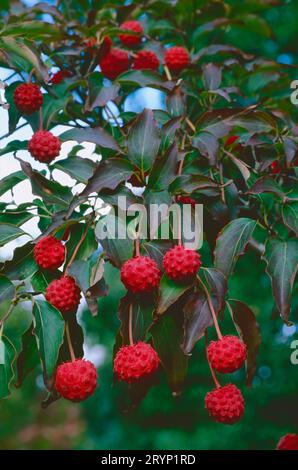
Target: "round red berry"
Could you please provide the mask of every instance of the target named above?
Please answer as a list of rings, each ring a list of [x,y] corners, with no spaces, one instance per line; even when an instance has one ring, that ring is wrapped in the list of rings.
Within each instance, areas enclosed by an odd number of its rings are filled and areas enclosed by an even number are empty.
[[[285,434],[287,435],[281,437],[277,445],[276,449],[279,450],[298,450],[298,435],[296,434]]]
[[[23,83],[16,87],[14,94],[14,101],[16,106],[21,113],[29,115],[39,110],[43,103],[43,94],[42,94],[39,86],[35,84],[29,83]]]
[[[129,34],[119,34],[119,38],[122,43],[127,46],[134,46],[140,44],[142,37],[143,30],[142,26],[138,21],[132,20],[130,21],[125,21],[125,22],[121,24],[120,28],[121,30],[134,31],[132,32],[137,33],[139,34],[132,35],[128,33]]]
[[[201,265],[200,255],[196,251],[184,248],[185,247],[177,245],[167,251],[163,259],[163,265],[165,272],[169,278],[175,281],[180,282],[191,280],[196,274]]]
[[[75,402],[83,401],[93,394],[97,385],[97,372],[94,364],[89,361],[82,359],[77,359],[74,361],[64,363],[58,366],[55,378],[55,388],[62,397]]]
[[[178,73],[185,69],[189,64],[190,60],[189,54],[188,51],[183,47],[175,46],[166,50],[165,56],[164,59],[165,64],[169,69],[169,70],[175,72],[173,73]]]
[[[205,406],[208,411],[210,416],[216,421],[220,423],[227,424],[233,424],[239,421],[242,417],[244,413],[244,408],[245,406],[244,399],[240,390],[233,384],[229,384],[222,387],[217,388],[213,390],[208,393],[205,398]]]
[[[270,172],[273,174],[279,174],[282,170],[282,168],[279,162],[279,161],[275,160],[277,161],[272,162],[270,166]]]
[[[153,51],[147,50],[142,50],[136,54],[133,60],[132,67],[133,69],[140,70],[157,70],[159,66],[159,61],[156,55]]]
[[[218,372],[223,373],[231,373],[237,370],[242,367],[246,359],[247,355],[247,348],[243,341],[241,341],[237,336],[227,335],[216,341],[211,341],[207,349],[207,354],[208,360],[212,368]]]
[[[53,270],[57,269],[64,263],[65,255],[65,247],[61,241],[50,235],[41,239],[34,247],[34,257],[35,261],[42,269],[49,270]]]
[[[160,281],[161,275],[160,271],[155,261],[150,258],[146,256],[137,256],[133,258],[126,261],[123,265],[120,272],[121,280],[125,286],[128,290],[134,293],[147,293],[151,292],[158,287]]]
[[[30,140],[28,145],[28,149],[30,153],[34,158],[40,162],[45,163],[49,163],[53,160],[59,155],[61,148],[61,143],[60,139],[52,134],[50,131],[40,130],[35,132]]]
[[[196,200],[192,198],[189,196],[177,195],[175,199],[177,203],[186,204],[190,204],[193,208],[196,204]]]
[[[66,78],[68,78],[72,76],[71,72],[68,70],[60,70],[54,74],[51,78],[51,83],[55,85],[59,84]]]
[[[117,353],[114,362],[114,371],[118,379],[130,383],[134,382],[143,377],[151,375],[158,369],[160,361],[156,351],[149,344],[142,342],[135,343],[137,344],[122,347]]]
[[[116,79],[118,75],[128,70],[129,66],[129,57],[126,51],[120,49],[114,48],[101,59],[99,64],[102,72],[104,76],[111,80]]]
[[[62,314],[75,313],[78,307],[80,302],[81,292],[75,281],[72,277],[66,276],[62,276],[61,278],[53,281],[47,287],[45,296],[47,301],[59,310]]]

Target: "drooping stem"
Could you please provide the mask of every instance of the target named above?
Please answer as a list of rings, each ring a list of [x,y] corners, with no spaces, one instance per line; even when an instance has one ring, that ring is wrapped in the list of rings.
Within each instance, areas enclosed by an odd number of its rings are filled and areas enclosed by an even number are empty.
[[[199,276],[197,274],[197,278],[205,293],[209,307],[213,320],[217,335],[219,339],[222,339],[222,334],[220,330],[217,318],[213,305],[211,297],[207,288]]]
[[[122,135],[125,137],[126,137],[126,135],[119,122],[118,119],[109,106],[106,103],[105,107],[106,113],[113,119]]]
[[[66,267],[65,268],[65,274],[67,274],[69,268],[76,257],[79,250],[87,235],[88,230],[90,225],[90,221],[89,223],[87,223],[86,227],[81,239],[75,249]]]
[[[129,341],[130,345],[132,345],[134,344],[133,337],[133,328],[132,324],[133,314],[133,307],[132,302],[129,306]]]
[[[42,106],[39,111],[39,130],[43,130],[43,121]]]
[[[164,64],[164,68],[167,79],[171,81],[172,79],[172,78],[169,68],[165,65]]]
[[[223,171],[223,167],[221,163],[219,166],[219,172],[221,187],[220,189],[221,193],[221,197],[222,201],[225,205],[226,202],[225,195],[225,190],[223,184],[224,184]]]
[[[0,327],[2,327],[4,323],[9,317],[13,310],[17,304],[18,300],[19,299],[15,298],[12,300],[7,312],[6,313],[0,321]]]
[[[66,322],[65,327],[66,337],[68,346],[71,359],[71,360],[73,363],[76,359],[73,347],[71,340],[69,328],[69,326],[68,322]]]
[[[206,329],[205,334],[205,342],[206,356],[207,360],[210,370],[213,380],[215,384],[216,388],[220,388],[221,386],[210,363],[208,359],[207,351],[208,343],[208,334]]]
[[[188,125],[193,132],[195,133],[196,131],[195,125],[193,124],[191,120],[187,117],[186,116],[185,120]]]
[[[35,68],[34,68],[30,71],[28,79],[28,83],[31,83],[32,82],[32,78],[35,71]]]
[[[135,240],[135,256],[140,256],[140,239],[138,234],[137,237]]]

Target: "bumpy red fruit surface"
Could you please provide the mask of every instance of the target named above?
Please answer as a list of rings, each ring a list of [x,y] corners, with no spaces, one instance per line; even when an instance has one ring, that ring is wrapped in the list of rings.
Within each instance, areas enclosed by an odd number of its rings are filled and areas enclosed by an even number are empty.
[[[63,264],[65,257],[65,248],[61,241],[52,236],[48,236],[43,238],[35,245],[34,250],[34,258],[36,262],[42,269],[49,270],[54,270],[58,268]]]
[[[138,70],[157,70],[159,66],[159,61],[156,55],[153,51],[147,50],[142,50],[136,54],[133,61],[132,68]]]
[[[30,140],[28,145],[28,149],[31,155],[37,160],[43,163],[49,163],[53,160],[59,155],[61,148],[61,142],[59,138],[55,136],[49,131],[40,130],[35,132]]]
[[[142,26],[138,21],[132,20],[130,21],[125,21],[125,22],[121,24],[120,28],[121,30],[125,30],[132,31],[139,34],[134,35],[128,34],[119,34],[119,38],[122,43],[127,46],[133,46],[137,45],[141,42],[143,30]]]
[[[60,70],[54,74],[51,78],[51,83],[55,85],[59,84],[66,78],[68,78],[72,76],[71,72],[68,70]]]
[[[287,435],[281,437],[277,445],[276,449],[279,450],[298,450],[298,435],[294,434],[285,434]]]
[[[110,50],[110,52],[105,55],[100,61],[100,67],[104,76],[111,80],[114,80],[120,74],[128,70],[129,66],[129,57],[126,51],[119,49],[115,48]]]
[[[208,359],[213,369],[221,373],[231,373],[237,370],[242,367],[246,359],[247,355],[247,348],[245,344],[237,336],[227,335],[216,341],[211,341],[207,349],[207,353]]]
[[[242,417],[244,413],[244,399],[240,390],[233,384],[229,384],[222,387],[217,388],[208,393],[205,398],[205,406],[208,411],[210,416],[216,421],[225,424],[233,424],[239,421]]]
[[[155,261],[150,258],[146,256],[137,256],[133,258],[126,261],[122,266],[120,276],[123,283],[128,290],[134,293],[148,293],[152,291],[158,287],[160,280],[161,274],[159,269]]]
[[[82,359],[77,359],[74,361],[64,363],[58,366],[55,378],[55,388],[62,397],[75,402],[83,401],[93,394],[97,385],[97,372],[95,366],[89,361]]]
[[[201,265],[200,256],[196,251],[184,248],[185,247],[177,245],[167,251],[163,259],[163,266],[166,273],[169,278],[175,280],[173,281],[182,282],[190,280],[194,276],[195,276],[198,270]]]
[[[59,279],[52,281],[47,287],[45,296],[47,301],[55,307],[63,314],[71,313],[75,313],[78,307],[80,300],[81,293],[79,288],[72,277],[64,276]]]
[[[190,60],[188,51],[183,47],[175,46],[168,49],[167,50],[165,54],[164,60],[165,64],[169,69],[175,73],[179,73],[180,72],[188,66]]]
[[[14,101],[16,106],[21,113],[29,115],[39,110],[43,103],[43,96],[39,86],[35,84],[29,83],[25,83],[16,87],[14,94]]]
[[[135,343],[137,344],[122,347],[116,355],[114,362],[114,371],[119,380],[125,381],[131,383],[136,381],[143,377],[151,375],[158,369],[160,361],[156,351],[149,344],[142,342]]]

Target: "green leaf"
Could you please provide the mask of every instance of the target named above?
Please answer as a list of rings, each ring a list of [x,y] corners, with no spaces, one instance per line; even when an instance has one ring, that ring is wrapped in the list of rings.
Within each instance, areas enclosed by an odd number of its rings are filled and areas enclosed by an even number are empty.
[[[33,256],[33,246],[30,242],[20,247],[18,247],[14,250],[13,259],[9,260],[2,264],[1,268],[1,272],[5,274],[9,279],[14,280],[24,280],[28,278],[38,270],[38,267],[35,262]]]
[[[17,81],[10,84],[10,85],[5,88],[5,97],[7,101],[9,104],[8,114],[9,120],[9,133],[12,134],[15,130],[18,123],[21,117],[21,113],[20,112],[15,105],[13,96],[14,96],[15,89],[22,83],[21,81]],[[1,149],[4,150],[4,154],[6,153],[6,149]],[[15,151],[14,149],[11,151]]]
[[[291,293],[298,266],[298,240],[290,239],[292,240],[283,241],[276,239],[269,239],[266,244],[263,258],[267,264],[266,271],[271,278],[273,293],[277,307],[283,320],[287,323],[290,312],[290,307]]]
[[[283,220],[286,226],[291,230],[298,236],[298,202],[292,202],[294,203],[289,203],[284,205],[282,208],[282,214]]]
[[[117,78],[117,82],[122,85],[137,85],[141,87],[150,87],[169,90],[174,87],[174,83],[165,81],[157,72],[136,70],[132,70],[122,74]]]
[[[203,79],[205,87],[208,90],[216,90],[220,87],[222,77],[221,68],[220,68],[214,64],[210,63],[203,66]]]
[[[131,162],[141,169],[142,173],[150,169],[159,149],[160,141],[160,137],[157,125],[152,110],[145,109],[135,120],[130,129],[127,142],[128,152],[128,156]]]
[[[250,189],[248,193],[254,194],[271,193],[276,195],[282,198],[286,195],[280,186],[274,179],[267,176],[266,176],[257,180]]]
[[[217,268],[227,276],[230,275],[239,256],[243,254],[246,247],[251,238],[253,232],[256,226],[256,221],[248,218],[240,218],[232,221],[227,225],[223,229],[218,235],[214,252],[214,266]]]
[[[210,178],[203,175],[182,175],[177,177],[176,177],[174,181],[170,184],[169,189],[171,193],[191,193],[195,191],[202,191],[207,190],[212,192],[212,194],[217,195],[219,192],[219,187],[218,183],[214,181]]]
[[[156,314],[160,315],[167,311],[169,307],[175,303],[180,297],[192,287],[194,283],[190,282],[186,284],[178,284],[176,283],[165,275],[163,275],[159,287],[159,294],[158,301],[156,309]]]
[[[40,59],[38,52],[30,45],[25,44],[23,39],[10,37],[0,36],[0,50],[2,50],[7,58],[7,62],[20,70],[30,73],[33,68],[37,77],[40,80],[48,81],[49,78],[47,69]]]
[[[0,305],[4,302],[11,301],[14,297],[16,292],[15,287],[11,281],[6,277],[2,275],[0,275]]]
[[[2,246],[15,239],[21,236],[27,234],[21,229],[11,224],[4,223],[0,223],[0,246]]]
[[[5,398],[10,395],[10,389],[11,383],[14,377],[13,365],[15,361],[16,357],[16,351],[11,341],[7,337],[3,335],[0,341],[0,398]]]
[[[128,180],[133,172],[132,165],[127,160],[118,158],[110,158],[99,163],[95,170],[93,176],[89,180],[84,190],[80,195],[82,197],[87,196],[94,192],[98,192],[98,193],[104,189],[108,189],[112,190],[116,189],[119,184],[123,181]]]
[[[48,180],[37,171],[32,169],[31,165],[27,162],[19,160],[23,171],[28,177],[30,180],[33,194],[41,197],[46,203],[60,205],[58,206],[68,207],[73,198],[73,196],[70,187],[63,186],[56,182],[51,180]]]
[[[34,333],[36,337],[39,352],[42,363],[45,376],[47,380],[51,378],[55,371],[60,348],[63,342],[65,323],[61,314],[58,310],[46,301],[36,300],[33,307],[34,323]]]
[[[183,116],[185,112],[185,102],[184,95],[180,87],[178,86],[173,89],[170,93],[168,93],[166,102],[167,104],[167,108],[171,116],[178,117]]]
[[[152,169],[150,173],[148,184],[148,189],[152,189],[156,191],[162,190],[168,188],[168,187],[176,177],[179,156],[177,144],[175,143],[170,147],[169,151],[165,153],[158,156],[155,160]]]
[[[86,184],[93,174],[95,169],[96,165],[92,160],[76,156],[74,157],[69,157],[65,159],[57,161],[52,167],[62,171],[66,173],[73,178],[79,182]]]
[[[65,93],[64,95],[55,99],[51,94],[44,95],[43,108],[43,129],[49,129],[55,125],[55,120],[60,111],[66,108],[66,107],[71,95],[69,93]]]
[[[26,377],[40,362],[36,341],[33,332],[33,324],[31,324],[28,330],[23,334],[22,339],[22,348],[17,360],[16,367],[17,365],[17,382],[16,386],[20,387]]]
[[[103,247],[112,264],[119,268],[123,265],[122,264],[133,256],[133,240],[127,237],[125,223],[121,219],[110,214],[100,219],[97,224],[95,230],[96,237]],[[122,233],[122,238],[119,237]]]
[[[246,381],[247,386],[251,386],[253,378],[255,373],[256,367],[256,360],[259,348],[261,341],[260,329],[254,314],[250,308],[245,304],[237,300],[232,300],[231,303],[233,319],[240,333],[243,340],[247,347],[247,353],[246,370],[247,374]]]
[[[60,271],[56,270],[58,271],[51,272],[53,271],[37,271],[32,277],[30,281],[34,290],[34,291],[39,292],[45,292],[45,291],[49,284],[51,282],[55,279],[59,278],[61,275]]]
[[[181,346],[183,330],[183,316],[179,308],[179,311],[170,311],[161,316],[157,322],[153,326],[150,331],[153,339],[154,347],[161,361],[163,367],[166,373],[169,385],[174,395],[180,394],[186,377],[188,365],[188,358],[182,351]]]
[[[25,179],[26,179],[26,176],[21,171],[17,171],[17,172],[11,174],[3,178],[0,182],[0,196],[2,196],[6,191],[10,190],[16,185]]]
[[[0,149],[0,156],[3,155],[5,155],[12,152],[16,152],[20,150],[27,150],[28,148],[28,141],[26,140],[22,141],[16,140],[9,142],[4,148]],[[11,176],[16,175],[22,172],[17,172],[15,173],[8,176]],[[3,180],[9,178],[7,177],[1,181],[1,185],[3,182]]]
[[[202,338],[207,328],[214,324],[213,319],[208,300],[204,291],[200,290],[191,295],[184,307],[185,320],[184,327],[184,337],[182,349],[186,354],[190,354],[196,343],[198,341]],[[225,276],[218,270],[211,268],[205,269],[201,268],[201,271],[204,275],[210,290],[210,296],[214,310],[217,315],[223,310],[225,303],[225,297],[227,290],[227,282]],[[201,273],[200,276],[202,278]]]
[[[79,143],[86,142],[91,142],[101,147],[116,151],[117,152],[122,152],[121,149],[115,139],[106,131],[102,127],[93,128],[89,128],[78,129],[74,129],[67,131],[59,136],[63,142],[73,140]]]

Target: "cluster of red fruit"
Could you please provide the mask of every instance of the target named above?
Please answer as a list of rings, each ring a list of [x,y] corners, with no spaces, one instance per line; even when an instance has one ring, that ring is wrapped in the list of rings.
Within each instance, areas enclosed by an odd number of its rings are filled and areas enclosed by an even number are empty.
[[[28,150],[35,159],[43,163],[49,163],[59,155],[61,148],[61,140],[50,132],[42,129],[34,133],[28,144]],[[29,115],[40,110],[43,103],[43,95],[40,88],[37,84],[29,83],[24,83],[17,86],[14,93],[14,101],[16,106],[21,113],[25,115]]]
[[[55,378],[55,388],[62,397],[72,401],[80,401],[84,400],[93,394],[97,385],[97,372],[95,366],[89,361],[82,359],[77,359],[61,364],[57,368]],[[61,312],[65,317],[76,312],[80,302],[81,292],[75,281],[71,276],[63,275],[58,279],[54,280],[48,285],[45,295],[47,301]],[[65,258],[65,247],[62,242],[53,236],[48,236],[41,239],[34,247],[34,258],[39,267],[45,270],[55,270],[63,265]]]
[[[102,72],[105,77],[111,80],[116,79],[118,75],[129,70],[130,67],[135,70],[156,70],[160,67],[160,62],[157,56],[153,51],[146,49],[141,50],[129,55],[128,50],[113,47],[110,38],[105,38],[106,44],[110,46],[105,48],[105,52],[102,56],[99,64]],[[126,21],[119,27],[124,32],[118,35],[122,44],[127,47],[132,48],[138,47],[142,44],[144,31],[141,24],[137,20]],[[189,52],[183,47],[175,46],[166,50],[164,58],[164,63],[172,73],[178,74],[188,66],[190,62]]]

